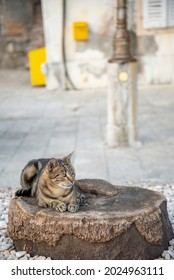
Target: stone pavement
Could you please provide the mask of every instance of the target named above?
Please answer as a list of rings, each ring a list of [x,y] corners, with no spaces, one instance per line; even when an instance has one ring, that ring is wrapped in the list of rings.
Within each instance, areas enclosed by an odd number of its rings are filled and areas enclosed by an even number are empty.
[[[174,183],[174,92],[172,87],[152,87],[148,89],[139,89],[138,94],[138,111],[139,143],[133,147],[126,147],[108,148],[105,142],[106,136],[107,109],[107,89],[96,90],[64,91],[59,91],[49,92],[44,88],[33,88],[30,86],[29,73],[24,71],[0,71],[0,188],[6,188],[11,187],[16,189],[19,185],[19,179],[21,170],[30,159],[44,157],[61,157],[75,150],[74,164],[76,171],[77,179],[84,178],[100,178],[108,180],[115,184],[123,184],[160,183]]]

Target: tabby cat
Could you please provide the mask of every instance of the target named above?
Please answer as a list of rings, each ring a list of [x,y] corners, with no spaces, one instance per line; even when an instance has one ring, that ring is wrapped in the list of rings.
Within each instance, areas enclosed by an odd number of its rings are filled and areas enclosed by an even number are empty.
[[[48,159],[44,159],[32,160],[26,165],[22,171],[21,176],[21,183],[22,189],[16,190],[16,196],[31,196],[36,197],[39,206],[46,207],[52,207],[61,213],[66,211],[75,212],[79,209],[80,204],[82,204],[84,200],[84,196],[79,190],[75,183],[75,172],[71,162],[72,153],[67,156],[61,159],[54,159],[56,158]]]

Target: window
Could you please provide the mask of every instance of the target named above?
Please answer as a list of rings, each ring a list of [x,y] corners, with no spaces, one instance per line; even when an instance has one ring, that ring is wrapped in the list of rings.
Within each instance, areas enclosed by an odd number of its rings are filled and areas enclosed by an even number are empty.
[[[159,28],[174,27],[174,0],[143,0],[143,4],[144,24],[144,28],[150,29],[151,28]]]

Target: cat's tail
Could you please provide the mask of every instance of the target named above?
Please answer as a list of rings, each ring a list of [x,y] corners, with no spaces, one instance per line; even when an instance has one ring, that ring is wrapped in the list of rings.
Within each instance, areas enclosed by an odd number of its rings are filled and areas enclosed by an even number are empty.
[[[30,196],[33,194],[34,190],[33,191],[34,183],[34,182],[40,169],[41,169],[41,164],[39,161],[35,160],[28,163],[23,170],[22,170],[20,179],[20,183],[22,187],[22,188],[16,191],[15,195],[18,196]]]
[[[118,190],[117,187],[106,181],[102,179],[80,179],[82,180],[77,180],[76,183],[77,187],[83,192],[85,193],[89,193],[97,195],[99,195],[114,196],[118,194]]]
[[[15,192],[15,196],[31,196],[31,189],[26,190],[24,189],[20,189]]]

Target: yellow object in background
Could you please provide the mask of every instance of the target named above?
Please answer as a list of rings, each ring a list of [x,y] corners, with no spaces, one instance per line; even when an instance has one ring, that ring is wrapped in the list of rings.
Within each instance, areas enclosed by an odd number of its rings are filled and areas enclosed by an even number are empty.
[[[41,65],[46,62],[46,49],[44,48],[37,48],[39,49],[32,50],[28,52],[29,61],[30,69],[30,74],[31,82],[32,86],[41,86],[46,84],[46,78],[45,74],[42,73],[41,69]]]
[[[88,40],[88,26],[87,22],[74,22],[73,25],[73,30],[74,40]]]

